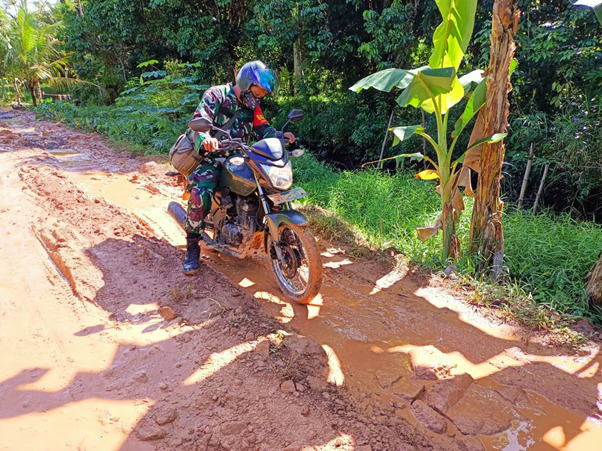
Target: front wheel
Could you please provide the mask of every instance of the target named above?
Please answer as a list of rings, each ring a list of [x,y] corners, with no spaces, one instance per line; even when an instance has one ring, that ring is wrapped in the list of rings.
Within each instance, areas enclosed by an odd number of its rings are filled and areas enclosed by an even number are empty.
[[[308,304],[318,293],[322,280],[322,266],[320,254],[315,240],[309,229],[290,223],[282,223],[278,230],[279,243],[274,243],[270,236],[269,245],[269,253],[272,268],[280,288],[286,296],[301,304]],[[282,254],[282,262],[277,256],[275,245],[279,246]]]

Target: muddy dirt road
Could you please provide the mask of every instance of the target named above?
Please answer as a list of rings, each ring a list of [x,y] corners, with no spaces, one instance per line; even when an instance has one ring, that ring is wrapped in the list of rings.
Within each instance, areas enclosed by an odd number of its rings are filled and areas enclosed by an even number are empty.
[[[293,305],[281,296],[265,261],[259,258],[243,261],[210,253],[197,277],[181,275],[184,239],[180,229],[164,210],[181,192],[164,173],[169,166],[111,150],[97,134],[81,134],[54,123],[37,121],[32,114],[0,109],[0,450],[222,449],[253,450],[554,449],[599,449],[602,442],[602,360],[599,343],[591,343],[576,355],[553,347],[519,328],[495,324],[481,316],[438,278],[403,267],[395,258],[364,259],[351,257],[346,247],[320,240],[325,272],[324,288],[310,306]]]

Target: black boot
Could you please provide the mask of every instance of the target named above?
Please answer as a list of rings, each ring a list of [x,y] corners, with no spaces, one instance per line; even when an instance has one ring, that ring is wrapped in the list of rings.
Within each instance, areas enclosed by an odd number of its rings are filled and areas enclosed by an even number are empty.
[[[189,275],[193,275],[199,270],[200,264],[200,256],[199,235],[189,235],[187,238],[187,250],[185,260],[183,266],[183,270],[185,274]]]

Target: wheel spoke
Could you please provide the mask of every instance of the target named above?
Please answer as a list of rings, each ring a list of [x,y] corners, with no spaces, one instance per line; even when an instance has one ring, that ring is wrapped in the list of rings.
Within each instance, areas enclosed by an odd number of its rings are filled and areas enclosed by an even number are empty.
[[[283,248],[289,247],[287,250],[283,249],[283,253],[286,253],[287,257],[291,259],[299,259],[298,264],[292,260],[290,264],[295,266],[295,273],[293,277],[288,277],[289,273],[289,268],[283,268],[281,262],[277,259],[272,260],[272,265],[275,272],[281,283],[292,293],[296,295],[301,295],[307,289],[309,280],[309,269],[306,256],[300,239],[294,231],[288,228],[282,231],[282,238]]]
[[[271,234],[268,238],[269,253],[272,269],[276,277],[279,287],[286,296],[302,304],[308,304],[318,293],[322,279],[322,267],[319,250],[314,238],[309,230],[304,227],[294,224],[285,223],[279,226],[277,242],[273,240]],[[279,254],[280,258],[275,255]]]

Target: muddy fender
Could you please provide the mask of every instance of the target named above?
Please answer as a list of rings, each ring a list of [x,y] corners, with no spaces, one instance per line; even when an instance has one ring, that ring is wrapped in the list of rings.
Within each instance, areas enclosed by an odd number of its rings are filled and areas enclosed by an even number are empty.
[[[279,212],[266,215],[266,220],[268,228],[264,237],[264,246],[267,254],[268,251],[267,246],[268,233],[272,237],[273,241],[278,241],[278,229],[281,224],[286,223],[292,223],[305,228],[309,223],[308,219],[301,213],[295,210],[284,210]]]

